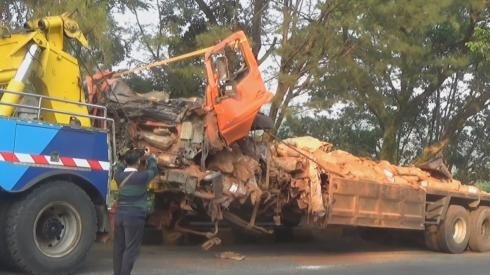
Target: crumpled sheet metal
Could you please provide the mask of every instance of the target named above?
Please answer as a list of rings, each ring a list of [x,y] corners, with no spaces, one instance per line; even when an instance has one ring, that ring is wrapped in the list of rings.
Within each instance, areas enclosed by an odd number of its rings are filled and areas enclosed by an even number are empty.
[[[317,139],[310,137],[300,137],[284,140],[289,145],[281,144],[274,145],[273,149],[276,153],[276,158],[287,156],[300,159],[301,157],[298,151],[309,157],[312,157],[325,172],[330,173],[346,178],[357,180],[368,180],[393,184],[409,185],[422,188],[451,189],[455,191],[462,191],[466,190],[460,181],[443,177],[437,177],[426,171],[414,166],[397,166],[385,161],[375,161],[365,158],[355,156],[347,152],[340,150],[329,151],[331,146]],[[292,144],[296,150],[289,148]]]
[[[293,203],[303,212],[316,217],[325,217],[326,211],[329,174],[349,179],[367,180],[392,184],[410,185],[422,188],[464,189],[459,181],[442,179],[434,177],[428,172],[415,167],[402,167],[393,165],[385,161],[374,161],[356,156],[341,150],[332,150],[332,144],[308,136],[292,138],[266,146],[262,146],[251,138],[245,138],[228,147],[218,141],[217,129],[210,126],[216,119],[207,115],[202,116],[207,125],[205,133],[210,146],[208,156],[203,169],[198,158],[185,162],[179,161],[184,143],[180,137],[183,115],[189,110],[199,111],[202,106],[199,99],[169,99],[157,93],[142,95],[136,94],[122,84],[117,84],[113,93],[108,93],[108,101],[118,112],[122,111],[127,114],[128,121],[119,126],[128,130],[119,134],[129,135],[138,147],[148,146],[157,156],[162,175],[152,182],[152,189],[162,192],[185,189],[184,199],[200,199],[211,222],[218,222],[226,217],[225,213],[231,205],[250,203],[255,206],[260,202],[264,205],[277,205],[267,209],[274,212],[274,221],[280,218],[281,206]],[[181,171],[198,181],[194,194],[190,190],[194,186],[183,184],[185,188],[166,183],[165,171]],[[219,172],[221,185],[209,186],[204,183],[209,172]],[[169,227],[175,216],[161,215],[153,223]],[[191,205],[176,201],[179,207]],[[175,212],[186,212],[186,209],[179,209]],[[115,104],[117,100],[125,104]],[[239,221],[246,225],[249,221]],[[117,138],[126,139],[126,135]],[[271,164],[267,170],[266,163]],[[157,220],[164,219],[163,223]]]
[[[310,136],[301,136],[303,137],[299,137],[291,138],[283,140],[283,142],[298,149],[305,150],[303,151],[313,152],[319,150],[324,152],[328,152],[333,146],[332,144],[325,142]]]
[[[273,145],[271,149],[272,154],[272,164],[276,169],[290,174],[293,179],[291,182],[291,187],[298,189],[300,192],[297,203],[299,208],[307,210],[307,212],[319,217],[325,216],[326,211],[322,191],[322,186],[320,174],[320,169],[315,161],[311,161],[314,157],[313,152],[317,151],[326,152],[332,147],[330,144],[308,136],[303,137],[286,139],[281,143]]]

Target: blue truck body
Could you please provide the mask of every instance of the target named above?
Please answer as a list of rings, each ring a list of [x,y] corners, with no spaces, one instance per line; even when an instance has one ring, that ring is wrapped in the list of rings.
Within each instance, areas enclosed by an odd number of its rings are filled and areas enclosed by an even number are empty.
[[[107,132],[99,129],[90,129],[74,127],[37,121],[0,117],[0,188],[5,192],[17,193],[24,191],[48,178],[56,176],[71,176],[84,186],[81,188],[94,190],[97,196],[104,201],[107,197],[110,168],[110,150]]]

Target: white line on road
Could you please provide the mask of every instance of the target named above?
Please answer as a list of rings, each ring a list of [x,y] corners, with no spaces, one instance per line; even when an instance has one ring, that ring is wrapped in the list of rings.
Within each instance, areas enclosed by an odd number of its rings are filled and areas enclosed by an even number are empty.
[[[305,270],[319,270],[328,268],[328,266],[318,265],[303,265],[295,267],[298,269]]]

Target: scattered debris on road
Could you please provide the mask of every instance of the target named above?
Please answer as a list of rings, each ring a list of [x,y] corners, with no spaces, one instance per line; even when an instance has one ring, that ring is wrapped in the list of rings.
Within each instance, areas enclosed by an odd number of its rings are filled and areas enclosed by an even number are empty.
[[[218,254],[215,256],[221,259],[229,259],[237,261],[241,261],[245,259],[247,257],[243,255],[235,252],[230,251],[226,251]]]

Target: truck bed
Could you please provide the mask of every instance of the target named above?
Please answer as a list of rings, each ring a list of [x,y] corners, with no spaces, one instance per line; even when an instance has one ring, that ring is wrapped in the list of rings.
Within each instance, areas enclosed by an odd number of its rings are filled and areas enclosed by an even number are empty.
[[[431,219],[431,204],[442,199],[448,200],[452,199],[461,200],[476,207],[480,204],[490,205],[490,194],[483,192],[472,186],[462,185],[459,190],[448,188],[443,186],[431,187],[392,184],[365,180],[356,180],[333,177],[330,182],[329,192],[329,211],[328,224],[374,227],[423,230],[425,226]],[[440,212],[444,211],[443,206]]]

